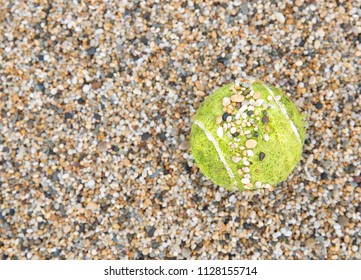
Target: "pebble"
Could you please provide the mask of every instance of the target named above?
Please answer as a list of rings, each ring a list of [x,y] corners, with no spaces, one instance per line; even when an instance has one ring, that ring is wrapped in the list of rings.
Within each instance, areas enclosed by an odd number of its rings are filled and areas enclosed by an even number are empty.
[[[262,119],[262,123],[264,124],[268,124],[269,120],[270,119],[266,116],[265,115]]]
[[[108,150],[108,146],[107,142],[101,141],[103,142],[99,142],[98,147],[99,152],[106,152]]]
[[[179,148],[181,150],[186,151],[184,150],[189,150],[190,148],[190,142],[188,141],[184,141],[180,143]]]
[[[244,167],[242,170],[243,172],[248,173],[250,172],[250,168],[248,167]]]
[[[231,99],[227,97],[224,97],[223,100],[222,105],[223,103],[224,108],[225,107],[231,104]]]
[[[268,134],[264,134],[264,139],[267,143],[270,139],[270,138]]]
[[[313,238],[308,238],[305,242],[305,246],[309,248],[313,248],[316,244],[316,240]]]
[[[232,160],[234,163],[238,163],[241,159],[240,157],[234,156],[233,158],[232,156]]]
[[[216,120],[216,124],[218,125],[221,124],[222,120],[222,115],[218,115],[220,116],[217,116]]]
[[[255,187],[259,189],[260,188],[262,187],[262,183],[258,181],[255,183]]]
[[[87,210],[97,210],[98,208],[98,207],[97,203],[96,203],[92,201],[88,203],[86,207]]]
[[[315,76],[311,76],[309,80],[309,84],[312,85],[316,84],[316,80]]]
[[[222,138],[224,134],[223,129],[220,125],[220,128],[219,126],[216,132],[218,137],[221,138]]]
[[[261,97],[261,93],[259,92],[255,92],[253,96],[254,101],[255,100],[257,100]],[[257,102],[257,106],[260,106],[258,104]]]
[[[257,141],[253,139],[248,139],[250,140],[247,140],[245,144],[246,148],[251,149],[255,148],[257,145]]]
[[[285,18],[283,14],[279,12],[276,12],[275,15],[276,20],[283,24],[284,22],[285,24]]]
[[[261,152],[259,155],[259,160],[262,161],[263,161],[263,160],[265,157],[265,153]]]
[[[260,107],[264,104],[265,100],[261,99],[260,99],[256,100],[257,101],[253,104],[255,105],[253,106]]]
[[[191,256],[191,250],[188,248],[182,248],[182,255],[185,259],[189,259]]]
[[[347,226],[349,222],[349,219],[345,216],[339,216],[337,222],[338,220],[338,225],[339,223],[341,227]]]
[[[239,94],[235,95],[232,95],[230,99],[232,102],[240,103],[244,101],[244,99],[245,99],[243,95],[238,95]]]
[[[228,113],[224,113],[222,116],[222,120],[224,121],[228,120],[226,119],[230,117],[230,114]]]
[[[72,227],[68,225],[64,227],[63,230],[65,234],[69,233],[72,229]]]
[[[250,183],[250,180],[248,178],[244,178],[240,181],[245,185],[248,185],[246,184]]]

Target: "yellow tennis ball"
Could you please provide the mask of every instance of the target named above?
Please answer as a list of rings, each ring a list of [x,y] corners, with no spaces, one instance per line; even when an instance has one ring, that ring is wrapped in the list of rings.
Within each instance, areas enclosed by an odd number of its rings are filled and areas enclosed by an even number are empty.
[[[301,159],[303,146],[305,138],[305,124],[303,118],[292,101],[278,89],[274,87],[253,79],[244,79],[222,87],[206,98],[197,110],[191,130],[191,149],[195,160],[202,172],[216,184],[231,190],[237,190],[267,188],[286,179]]]

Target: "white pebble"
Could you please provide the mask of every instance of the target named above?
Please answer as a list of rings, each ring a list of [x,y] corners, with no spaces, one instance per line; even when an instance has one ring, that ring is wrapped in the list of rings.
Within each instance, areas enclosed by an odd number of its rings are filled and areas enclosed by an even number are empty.
[[[257,188],[261,188],[262,187],[262,183],[258,181],[255,183],[255,187]]]
[[[337,223],[333,226],[335,230],[337,230],[341,229],[341,225]]]
[[[270,139],[270,138],[268,134],[264,134],[264,139],[267,143]]]
[[[244,184],[246,184],[250,183],[250,180],[248,178],[244,178],[240,181]]]
[[[233,158],[232,156],[232,160],[234,163],[238,163],[241,159],[240,157],[234,156]]]
[[[285,18],[283,14],[279,12],[276,12],[275,15],[276,20],[283,24],[284,22],[285,24]]]
[[[240,111],[241,113],[247,110],[248,106],[249,105],[244,105],[239,109],[239,113]]]
[[[89,92],[91,88],[91,85],[87,84],[82,87],[84,88],[82,88],[85,93]]]
[[[226,97],[224,97],[223,100],[222,104],[224,105],[222,106],[228,106],[231,102],[230,98]]]
[[[247,155],[251,157],[252,156],[254,156],[254,154],[252,150],[247,150]]]
[[[258,101],[257,99],[254,105],[258,107],[262,106],[262,104],[266,101],[262,99],[258,99]]]
[[[220,125],[220,127],[218,127],[217,132],[217,136],[220,138],[224,137],[223,136],[223,129]]]
[[[221,199],[221,196],[219,192],[217,192],[215,196],[215,200],[218,201],[222,200]]]

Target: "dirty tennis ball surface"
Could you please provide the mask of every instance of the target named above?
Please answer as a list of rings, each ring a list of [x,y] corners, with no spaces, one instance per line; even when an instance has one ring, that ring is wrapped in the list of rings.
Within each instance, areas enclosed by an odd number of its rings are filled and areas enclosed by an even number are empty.
[[[286,179],[301,159],[303,146],[305,138],[305,124],[303,118],[292,101],[278,89],[274,87],[253,79],[244,79],[221,87],[205,99],[198,109],[194,118],[191,131],[191,148],[195,161],[202,172],[216,184],[231,190],[242,190],[246,189],[253,190],[270,187]]]

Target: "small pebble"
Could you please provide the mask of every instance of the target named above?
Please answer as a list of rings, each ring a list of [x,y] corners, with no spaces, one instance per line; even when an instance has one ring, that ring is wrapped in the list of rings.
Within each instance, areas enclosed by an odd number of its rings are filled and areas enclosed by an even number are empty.
[[[260,98],[261,96],[260,92],[255,92],[253,96],[254,99],[256,100]]]
[[[223,106],[225,106],[226,108],[226,106],[230,105],[231,101],[231,99],[227,97],[224,97],[222,102]]]
[[[108,148],[108,146],[106,142],[103,141],[99,143],[98,146],[98,150],[101,152],[106,152]]]
[[[216,132],[218,137],[221,138],[222,138],[224,134],[223,129],[220,125],[220,128],[219,126]]]
[[[67,112],[66,114],[65,112],[64,118],[65,116],[65,120],[67,120],[71,118],[72,118],[73,115],[71,113]]]
[[[267,124],[269,122],[269,118],[266,116],[265,115],[262,119],[262,123],[265,124]]]
[[[250,140],[247,140],[245,144],[246,148],[251,149],[256,147],[257,145],[257,141],[253,139],[248,139]]]
[[[219,115],[218,117],[217,115],[216,122],[217,125],[221,123],[222,121],[222,115]]]
[[[270,138],[268,134],[264,134],[264,139],[267,143],[270,139]]]
[[[255,183],[255,187],[257,188],[261,188],[262,187],[262,183],[258,181]]]
[[[245,96],[237,94],[232,96],[231,96],[230,100],[233,102],[239,103],[243,102],[245,98],[243,97]]]
[[[240,181],[245,185],[247,184],[250,183],[250,180],[248,178],[244,178]]]
[[[226,119],[231,115],[228,113],[224,113],[222,116],[222,120],[224,121],[228,120]]]
[[[259,155],[259,160],[262,161],[263,161],[263,160],[265,157],[265,153],[261,152]]]
[[[240,157],[234,156],[233,158],[232,156],[232,160],[234,163],[238,163],[241,159]]]

